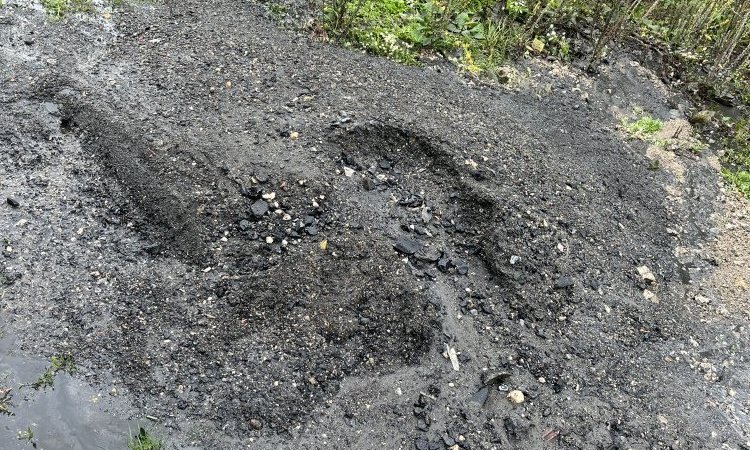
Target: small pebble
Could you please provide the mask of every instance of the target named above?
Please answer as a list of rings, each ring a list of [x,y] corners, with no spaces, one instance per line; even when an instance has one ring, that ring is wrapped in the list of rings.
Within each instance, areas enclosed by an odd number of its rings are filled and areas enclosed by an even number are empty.
[[[515,404],[519,404],[524,402],[525,401],[525,397],[522,391],[518,390],[511,390],[507,395],[508,400],[512,403]]]

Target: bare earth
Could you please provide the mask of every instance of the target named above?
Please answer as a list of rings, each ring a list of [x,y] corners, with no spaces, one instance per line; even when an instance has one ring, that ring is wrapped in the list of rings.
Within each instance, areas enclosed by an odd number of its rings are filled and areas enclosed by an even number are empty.
[[[0,10],[0,194],[19,202],[0,206],[0,227],[4,238],[0,279],[0,365],[15,390],[16,417],[0,417],[0,449],[28,448],[15,434],[33,422],[41,449],[125,448],[129,424],[146,423],[176,448],[402,449],[657,449],[750,448],[750,375],[747,322],[750,311],[750,209],[722,183],[714,150],[691,154],[685,100],[672,93],[630,53],[614,54],[596,77],[547,61],[520,61],[510,86],[486,86],[442,66],[413,68],[323,44],[276,28],[253,3],[229,0],[140,5],[50,23],[41,11],[7,0]],[[637,107],[663,120],[673,142],[666,149],[626,137],[618,122]],[[17,387],[32,380],[50,356],[67,352],[74,355],[79,370],[50,392]],[[524,402],[513,404],[506,396],[518,389]],[[110,429],[122,422],[121,437]]]

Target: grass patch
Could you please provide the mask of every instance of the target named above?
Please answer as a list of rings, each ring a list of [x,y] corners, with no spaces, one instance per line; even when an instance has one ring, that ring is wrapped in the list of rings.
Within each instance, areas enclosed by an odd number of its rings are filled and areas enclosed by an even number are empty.
[[[635,138],[649,141],[653,140],[654,135],[663,129],[663,122],[648,115],[644,115],[637,120],[630,123],[627,119],[623,118],[621,123],[624,130],[633,138]],[[666,146],[666,142],[658,143],[663,146]]]
[[[740,170],[733,172],[727,169],[722,169],[722,174],[726,180],[738,190],[745,197],[750,200],[750,172],[742,170]]]
[[[35,382],[30,385],[35,389],[45,389],[53,386],[55,377],[58,372],[63,371],[72,374],[75,372],[75,364],[71,354],[66,354],[59,356],[53,356],[50,360],[50,364]]]
[[[731,134],[731,138],[726,140],[724,144],[727,150],[724,159],[725,163],[750,171],[750,118],[746,118],[737,122],[734,126]]]
[[[661,121],[650,116],[644,116],[637,120],[627,125],[626,130],[632,135],[639,137],[648,137],[662,130],[663,124]]]
[[[750,119],[745,118],[736,123],[729,138],[724,141],[725,153],[721,161],[726,165],[722,172],[725,179],[747,198],[750,199]]]
[[[142,427],[140,427],[138,433],[130,438],[128,445],[128,450],[163,450],[163,444],[162,440],[155,437]]]
[[[62,19],[65,15],[69,13],[82,12],[89,13],[94,11],[94,8],[92,0],[42,0],[42,4],[49,15],[55,19]]]

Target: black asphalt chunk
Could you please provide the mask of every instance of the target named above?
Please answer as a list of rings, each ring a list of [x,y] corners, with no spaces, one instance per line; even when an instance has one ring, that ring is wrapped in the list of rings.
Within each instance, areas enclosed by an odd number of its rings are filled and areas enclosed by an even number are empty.
[[[419,251],[422,247],[422,244],[418,241],[404,237],[399,237],[393,245],[393,248],[399,252],[408,255],[413,255]]]

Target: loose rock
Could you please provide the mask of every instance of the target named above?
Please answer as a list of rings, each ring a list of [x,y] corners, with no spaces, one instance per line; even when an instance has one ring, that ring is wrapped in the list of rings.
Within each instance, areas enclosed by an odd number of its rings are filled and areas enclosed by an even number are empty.
[[[507,398],[511,403],[516,404],[520,404],[524,402],[525,400],[525,396],[523,392],[519,390],[512,390],[507,394]]]
[[[656,283],[656,279],[654,275],[651,271],[647,266],[641,266],[637,268],[637,270],[639,274],[645,282],[652,284]]]
[[[267,203],[263,200],[257,200],[251,207],[251,211],[256,218],[259,218],[265,215],[269,211],[269,207]]]
[[[402,237],[397,239],[393,246],[394,249],[401,253],[408,255],[413,255],[417,252],[422,248],[422,244],[420,242],[404,237]]]

